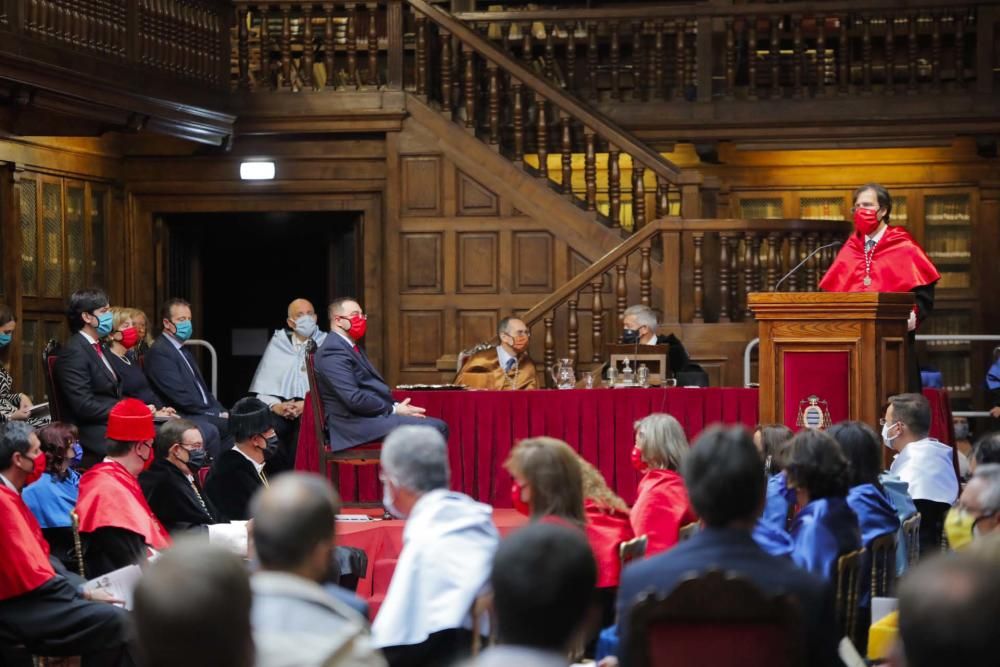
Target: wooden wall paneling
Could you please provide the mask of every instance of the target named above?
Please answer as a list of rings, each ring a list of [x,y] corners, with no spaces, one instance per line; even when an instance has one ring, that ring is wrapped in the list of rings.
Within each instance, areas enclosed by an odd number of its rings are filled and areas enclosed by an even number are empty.
[[[414,371],[432,373],[436,372],[436,362],[444,352],[443,342],[445,329],[443,310],[402,310],[401,315],[401,325],[398,343],[401,347],[401,364],[400,371],[405,372]]]
[[[386,176],[384,195],[384,217],[382,244],[373,248],[381,260],[376,268],[375,263],[366,263],[365,282],[369,283],[369,270],[374,277],[377,270],[381,270],[381,285],[401,285],[402,273],[400,269],[401,245],[400,240],[401,222],[400,217],[403,204],[402,175],[402,159],[400,155],[402,133],[392,132],[385,136]],[[400,295],[395,289],[386,289],[381,303],[384,313],[382,320],[385,326],[384,339],[387,343],[384,350],[385,367],[381,371],[391,386],[398,381],[399,375],[396,369],[400,368],[399,344],[387,342],[395,338],[388,333],[401,331],[400,314]]]
[[[548,293],[554,290],[553,244],[554,240],[550,233],[542,231],[519,231],[513,233],[513,278],[511,292],[516,293]]]
[[[457,182],[457,214],[461,216],[499,216],[499,197],[484,186],[459,170],[456,170]]]
[[[400,293],[428,293],[439,294],[444,293],[443,276],[444,255],[443,240],[443,233],[431,232],[402,232],[401,237],[401,254],[400,259],[402,270],[399,287]]]
[[[437,156],[404,156],[400,158],[401,170],[400,176],[402,199],[399,210],[402,216],[418,215],[423,216],[436,216],[442,214],[441,167],[441,158]]]
[[[499,290],[499,245],[498,232],[456,232],[457,240],[456,262],[458,272],[456,292],[461,293],[482,293],[497,294]]]
[[[446,218],[455,218],[458,214],[458,198],[457,175],[458,170],[454,162],[442,156],[441,185],[442,215]]]
[[[456,350],[466,349],[474,345],[494,338],[496,334],[496,329],[500,319],[508,315],[496,309],[458,309],[456,315],[456,324],[458,344]]]

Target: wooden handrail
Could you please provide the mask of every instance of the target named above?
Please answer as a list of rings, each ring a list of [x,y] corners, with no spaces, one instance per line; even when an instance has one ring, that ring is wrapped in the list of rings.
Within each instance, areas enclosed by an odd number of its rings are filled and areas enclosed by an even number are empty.
[[[671,183],[678,184],[681,174],[681,169],[635,138],[631,134],[609,118],[597,112],[576,98],[560,90],[522,65],[456,18],[424,0],[407,0],[409,5],[455,37],[466,47],[507,72],[514,78],[598,134],[639,163]]]

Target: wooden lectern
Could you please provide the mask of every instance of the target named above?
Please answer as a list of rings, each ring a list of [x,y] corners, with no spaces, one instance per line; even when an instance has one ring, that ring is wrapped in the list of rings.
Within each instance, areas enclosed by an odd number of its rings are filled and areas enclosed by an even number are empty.
[[[824,293],[788,293],[762,292],[749,294],[749,305],[758,323],[759,349],[760,423],[783,423],[793,429],[851,419],[877,426],[882,407],[889,396],[907,391],[907,320],[914,304],[912,293]]]

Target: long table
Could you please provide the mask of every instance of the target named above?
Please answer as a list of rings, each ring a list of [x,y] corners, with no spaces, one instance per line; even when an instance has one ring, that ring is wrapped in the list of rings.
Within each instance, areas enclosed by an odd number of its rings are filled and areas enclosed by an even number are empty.
[[[426,408],[428,415],[443,419],[450,426],[449,447],[452,488],[500,508],[510,507],[511,476],[501,467],[516,440],[542,435],[563,439],[603,473],[610,487],[630,505],[634,500],[638,476],[630,465],[630,451],[634,443],[634,421],[655,412],[665,412],[676,417],[691,440],[706,427],[715,423],[740,424],[751,428],[758,422],[758,392],[754,389],[732,388],[599,388],[593,389],[513,391],[395,391],[395,400],[411,399],[412,404]],[[339,467],[339,491],[345,500],[377,502],[382,499],[375,466]],[[296,469],[318,471],[318,450],[313,433],[312,414],[308,404],[303,413],[296,463]]]

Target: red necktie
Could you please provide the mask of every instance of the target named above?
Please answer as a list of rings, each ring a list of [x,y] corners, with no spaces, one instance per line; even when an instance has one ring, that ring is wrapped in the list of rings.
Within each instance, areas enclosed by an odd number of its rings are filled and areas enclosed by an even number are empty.
[[[352,345],[354,351],[357,353],[359,352],[359,349],[356,343]]]
[[[96,343],[92,343],[92,345],[99,357],[103,359],[103,353],[101,349],[101,347],[99,343],[95,342]]]

